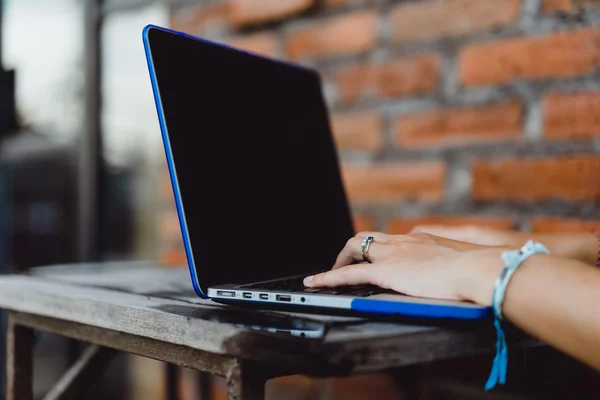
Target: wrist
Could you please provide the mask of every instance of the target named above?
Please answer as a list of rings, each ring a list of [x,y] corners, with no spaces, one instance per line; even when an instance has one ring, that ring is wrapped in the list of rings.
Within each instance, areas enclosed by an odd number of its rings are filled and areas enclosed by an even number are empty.
[[[507,248],[495,247],[465,252],[461,253],[457,260],[460,279],[459,288],[459,294],[462,299],[486,306],[491,305],[496,280],[503,266],[502,254]]]
[[[459,294],[462,299],[484,306],[491,306],[496,282],[504,265],[504,261],[501,254],[506,251],[513,251],[514,249],[506,247],[504,248],[494,247],[462,253],[458,260],[461,279],[461,283],[459,286]],[[543,263],[548,263],[548,258],[552,255],[540,254],[534,254],[522,262],[521,268],[526,267],[530,264]]]

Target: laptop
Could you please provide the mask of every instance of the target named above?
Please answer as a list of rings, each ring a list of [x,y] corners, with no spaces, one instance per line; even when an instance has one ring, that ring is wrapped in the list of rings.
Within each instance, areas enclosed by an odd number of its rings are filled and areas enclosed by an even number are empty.
[[[466,302],[444,301],[406,296],[369,285],[328,288],[305,288],[302,283],[304,277],[330,269],[347,240],[355,234],[348,200],[345,191],[319,74],[312,69],[272,59],[150,24],[143,31],[143,39],[171,181],[193,287],[200,297],[224,303],[250,303],[266,308],[279,307],[317,311],[345,310],[364,315],[392,315],[423,318],[480,319],[490,316],[490,308]]]

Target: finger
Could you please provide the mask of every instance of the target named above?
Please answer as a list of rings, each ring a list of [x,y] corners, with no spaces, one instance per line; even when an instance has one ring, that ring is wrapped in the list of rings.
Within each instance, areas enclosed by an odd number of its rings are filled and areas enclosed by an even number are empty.
[[[383,233],[379,232],[367,231],[362,231],[358,233],[354,236],[360,237],[362,239],[369,236],[373,237],[375,241],[382,243],[389,243],[391,238],[390,235]]]
[[[463,240],[459,240],[459,238],[455,238],[441,237],[439,236],[434,238],[437,244],[451,248],[455,250],[462,251],[476,250],[482,248],[482,245]]]
[[[355,261],[363,261],[362,246],[363,238],[356,236],[348,240],[345,247],[340,252],[332,269],[335,269],[352,264]],[[368,255],[371,262],[375,262],[385,256],[386,248],[388,246],[375,240],[370,243],[368,251]]]
[[[362,256],[362,240],[366,237],[370,236],[374,239],[369,248],[369,255],[372,261],[371,251],[371,247],[375,241],[382,243],[388,243],[390,240],[390,235],[385,234],[380,232],[368,231],[361,231],[354,236],[360,239],[360,258],[354,258],[345,248],[340,252],[332,269],[336,269],[344,266],[349,265],[356,261],[366,262]]]
[[[305,278],[304,285],[310,287],[330,287],[351,285],[372,284],[377,280],[377,275],[380,271],[377,265],[369,265],[360,264],[356,265],[350,265],[326,272]]]
[[[459,251],[475,250],[481,248],[481,245],[474,243],[465,236],[467,234],[462,234],[465,230],[465,228],[449,227],[434,227],[434,229],[427,229],[410,234],[411,236],[424,238],[427,237],[431,240],[440,245],[452,248]]]
[[[449,230],[455,230],[455,228],[451,227],[436,225],[418,225],[420,226],[415,226],[408,234],[425,233],[432,234],[438,236],[440,232],[446,232]]]
[[[412,234],[424,233],[439,237],[442,237],[457,240],[467,240],[473,235],[473,231],[471,226],[466,226],[452,227],[446,226],[427,225],[415,227],[411,233]]]

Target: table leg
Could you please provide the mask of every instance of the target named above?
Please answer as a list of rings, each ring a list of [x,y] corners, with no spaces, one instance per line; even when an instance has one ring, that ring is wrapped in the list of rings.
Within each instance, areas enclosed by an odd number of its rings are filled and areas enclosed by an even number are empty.
[[[177,400],[180,398],[179,387],[179,378],[180,374],[177,366],[169,363],[165,364],[166,372],[166,396],[167,400]]]
[[[265,386],[268,378],[265,374],[261,373],[262,368],[258,365],[250,365],[237,360],[227,374],[227,390],[228,400],[263,400],[265,397]]]
[[[421,396],[421,378],[423,374],[422,367],[417,365],[418,366],[411,366],[398,368],[390,370],[389,372],[393,378],[396,385],[403,394],[403,398],[409,400],[418,400]]]
[[[199,391],[200,396],[200,400],[208,400],[212,399],[213,388],[213,384],[212,377],[209,373],[199,371],[197,380]]]
[[[9,313],[8,317],[7,334],[6,380],[6,400],[33,400],[33,361],[34,331],[30,328],[16,324]]]

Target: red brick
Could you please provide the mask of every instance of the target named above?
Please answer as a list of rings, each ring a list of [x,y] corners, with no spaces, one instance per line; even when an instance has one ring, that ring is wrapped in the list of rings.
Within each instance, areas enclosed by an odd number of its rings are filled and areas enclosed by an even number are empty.
[[[532,225],[532,231],[535,233],[560,233],[581,232],[600,231],[600,221],[596,220],[583,220],[575,218],[566,218],[547,216],[533,218]]]
[[[518,137],[522,129],[522,106],[520,102],[513,100],[490,106],[468,108],[448,111],[434,111],[413,115],[406,115],[399,117],[395,125],[395,141],[398,146],[411,148],[457,144],[487,141],[495,141]]]
[[[450,216],[442,215],[432,215],[418,218],[395,218],[390,221],[387,228],[387,232],[394,234],[403,234],[408,233],[417,226],[424,225],[464,226],[479,226],[492,228],[502,230],[509,230],[514,229],[515,223],[512,219],[504,217],[490,217],[463,215],[454,215]]]
[[[311,8],[317,0],[229,0],[229,16],[231,24],[237,27],[241,27],[282,20]]]
[[[182,238],[180,226],[176,210],[174,209],[164,211],[160,216],[160,237],[163,242],[180,242]]]
[[[359,64],[341,69],[335,76],[335,80],[338,87],[338,93],[339,101],[343,103],[352,103],[358,100],[366,94],[374,85],[377,71],[376,66],[364,64]]]
[[[219,28],[226,25],[228,20],[228,5],[224,2],[180,8],[173,12],[170,17],[170,27],[175,30],[181,31],[192,35],[203,36],[207,34],[212,28]]]
[[[575,6],[573,0],[543,0],[542,7],[543,12],[570,12],[574,10]]]
[[[600,29],[596,28],[566,32],[560,32],[544,36],[514,39],[505,41],[477,44],[468,47],[461,52],[459,57],[460,73],[460,81],[467,86],[506,83],[516,79],[530,79],[567,78],[592,73],[600,64]]]
[[[165,251],[160,254],[159,261],[163,266],[168,267],[182,267],[187,266],[187,258],[183,247],[176,249],[170,249]]]
[[[413,57],[398,59],[392,61],[379,67],[376,82],[378,94],[387,97],[411,95],[429,93],[435,91],[438,85],[440,68],[439,58],[435,55],[431,54],[424,54]]]
[[[339,99],[342,103],[352,103],[371,93],[386,97],[417,95],[434,92],[437,88],[439,80],[440,66],[438,57],[433,54],[424,54],[411,57],[395,59],[383,65],[365,64],[359,64],[344,68],[338,71],[335,78],[338,87]]]
[[[256,53],[270,57],[276,57],[278,54],[278,43],[276,35],[269,33],[258,33],[254,34],[236,37],[230,40],[229,44],[237,48]]]
[[[394,40],[401,42],[459,36],[498,27],[512,23],[518,17],[520,9],[520,0],[485,1],[479,0],[448,0],[446,1],[425,2],[423,1],[402,3],[393,8],[391,15],[392,31]]]
[[[558,12],[569,13],[576,12],[582,9],[588,8],[592,8],[600,6],[597,0],[543,0],[542,6],[542,10],[549,13],[552,12]]]
[[[555,93],[551,94],[545,97],[543,101],[544,120],[543,124],[544,130],[544,136],[551,139],[584,139],[600,136],[600,92],[580,92],[567,94]]]
[[[164,200],[173,200],[174,198],[173,190],[172,185],[168,171],[165,170],[160,173],[159,180],[158,191],[159,189],[159,196]]]
[[[182,239],[181,232],[177,215],[175,208],[164,210],[159,217],[160,224],[159,233],[160,250],[158,255],[160,263],[164,266],[170,267],[186,265],[186,257]]]
[[[374,219],[370,217],[365,215],[354,215],[353,217],[354,223],[354,227],[356,232],[365,231],[374,231],[375,229],[375,224]]]
[[[361,11],[332,18],[323,22],[319,22],[308,28],[303,29],[289,35],[287,43],[289,57],[295,60],[309,58],[327,57],[361,53],[365,52],[374,46],[377,34],[377,20],[378,16],[375,11]]]
[[[342,149],[371,150],[375,150],[381,148],[383,141],[383,134],[382,117],[378,113],[370,112],[364,112],[362,113],[356,113],[334,114],[332,117],[332,127],[337,146]]]
[[[510,201],[533,202],[556,199],[566,201],[592,202],[600,199],[600,156],[590,156],[583,155],[579,156],[560,157],[545,159],[534,159],[522,160],[510,159],[493,162],[481,161],[475,163],[473,171],[473,199],[481,201]]]
[[[360,203],[391,203],[399,201],[408,201],[419,200],[427,202],[438,202],[443,198],[446,167],[442,162],[416,162],[414,163],[391,163],[366,166],[345,165],[342,170],[345,186],[351,202]]]

